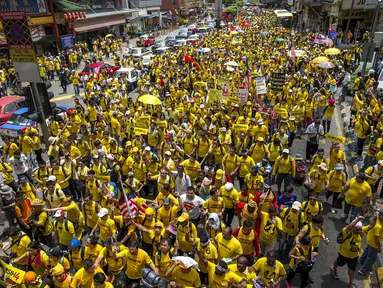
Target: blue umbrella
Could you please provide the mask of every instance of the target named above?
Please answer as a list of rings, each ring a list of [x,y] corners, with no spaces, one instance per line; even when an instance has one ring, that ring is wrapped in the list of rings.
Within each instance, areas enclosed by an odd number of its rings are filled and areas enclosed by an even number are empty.
[[[265,31],[261,32],[260,35],[263,35],[261,36],[269,34],[269,32]]]
[[[201,51],[201,53],[206,53],[211,51],[211,49],[209,48],[203,48],[199,51]]]

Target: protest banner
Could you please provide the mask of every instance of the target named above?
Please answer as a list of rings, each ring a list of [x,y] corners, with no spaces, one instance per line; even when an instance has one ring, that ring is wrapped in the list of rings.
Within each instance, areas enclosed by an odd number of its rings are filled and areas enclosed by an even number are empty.
[[[274,90],[281,91],[283,90],[283,86],[285,82],[285,74],[283,73],[273,73],[271,77],[271,89]]]
[[[24,278],[24,276],[26,272],[10,265],[1,260],[0,261],[0,262],[3,267],[8,278],[14,282],[18,284],[21,284]]]
[[[248,125],[246,124],[233,124],[233,129],[237,132],[247,132],[248,128]]]
[[[135,127],[134,129],[134,133],[136,133],[142,135],[147,135],[148,133],[148,129],[141,128],[139,127]]]
[[[249,93],[247,88],[243,89],[238,89],[236,95],[240,100],[240,104],[243,105],[245,105],[248,99],[248,95]]]
[[[208,103],[210,104],[214,104],[216,100],[217,101],[220,101],[221,97],[221,90],[215,89],[210,89],[208,95]]]
[[[266,84],[266,78],[264,77],[256,77],[256,93],[257,95],[261,94],[265,94],[267,93]]]
[[[219,76],[217,78],[217,85],[220,87],[216,87],[221,90],[223,98],[225,98],[227,99],[229,95],[230,83],[229,79],[225,77]]]
[[[326,139],[331,140],[329,141],[338,143],[342,144],[345,144],[346,140],[346,138],[342,136],[338,136],[333,134],[327,133],[326,135]]]

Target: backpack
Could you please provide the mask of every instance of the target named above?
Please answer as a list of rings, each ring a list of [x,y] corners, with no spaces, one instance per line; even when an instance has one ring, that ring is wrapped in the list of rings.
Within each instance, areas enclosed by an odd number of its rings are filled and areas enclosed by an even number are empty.
[[[48,195],[48,191],[48,190],[44,192],[46,193],[43,193],[43,199],[46,200]],[[55,188],[55,193],[58,198],[60,198],[59,191],[59,190]]]
[[[298,227],[299,231],[301,229],[301,225],[302,213],[301,211],[297,212],[299,213],[298,216]],[[286,212],[283,218],[280,219],[283,221],[288,216],[292,208],[290,207],[289,207]]]
[[[69,231],[68,224],[68,219],[64,219],[64,227],[67,232]],[[56,220],[54,224],[54,229],[57,230],[58,224],[58,223]]]
[[[312,260],[311,259],[311,251],[312,247],[310,245],[309,251],[308,260],[301,261],[294,265],[293,270],[295,273],[299,273],[303,272],[308,273],[312,269],[314,264]],[[304,255],[304,252],[302,248],[298,248],[301,256]]]
[[[161,279],[161,277],[150,269],[151,268],[146,268],[142,269],[142,277],[140,283],[141,286],[146,287],[158,287],[158,285]]]
[[[321,214],[323,210],[323,204],[319,203],[318,202],[319,207],[319,211],[318,214]],[[305,201],[307,202],[304,202],[303,209],[303,211],[305,211],[309,203],[309,201]]]
[[[338,244],[342,244],[346,241],[352,237],[352,232],[349,232],[349,233],[344,239],[343,234],[341,230],[337,236],[336,240]]]

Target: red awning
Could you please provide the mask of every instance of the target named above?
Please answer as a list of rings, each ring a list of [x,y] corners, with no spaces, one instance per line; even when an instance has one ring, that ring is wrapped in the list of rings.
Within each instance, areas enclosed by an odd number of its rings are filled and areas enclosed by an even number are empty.
[[[125,19],[123,18],[121,19],[117,19],[119,20],[101,22],[101,23],[95,19],[97,21],[86,22],[82,23],[80,22],[76,22],[75,25],[75,29],[77,32],[81,32],[92,31],[97,30],[101,28],[105,28],[116,25],[120,25],[125,23]]]

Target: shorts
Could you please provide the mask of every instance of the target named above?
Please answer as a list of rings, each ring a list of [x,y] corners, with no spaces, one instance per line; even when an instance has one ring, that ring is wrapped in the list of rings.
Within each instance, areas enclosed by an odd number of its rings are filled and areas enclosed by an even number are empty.
[[[132,285],[135,284],[139,284],[141,279],[142,278],[136,279],[134,279],[128,278],[126,275],[125,280],[126,282],[124,283]],[[128,286],[129,288],[129,285]]]
[[[125,273],[126,267],[119,272],[114,273],[116,272],[109,271],[111,275],[109,275],[114,277],[113,285],[114,287],[119,286],[123,286],[126,281],[126,277]]]
[[[338,252],[338,257],[336,261],[337,261],[337,265],[341,267],[347,264],[348,269],[352,271],[355,271],[357,267],[358,263],[358,257],[353,258],[349,258],[345,257],[339,253]]]

